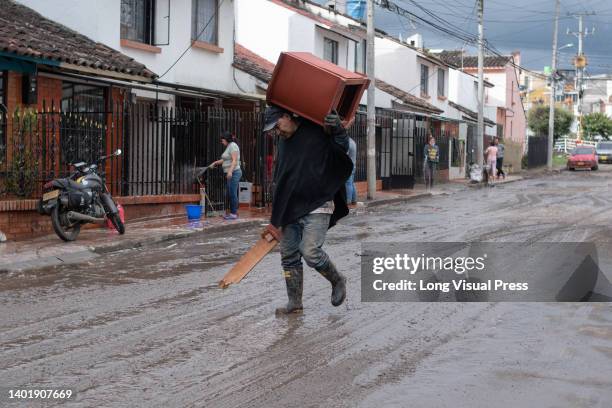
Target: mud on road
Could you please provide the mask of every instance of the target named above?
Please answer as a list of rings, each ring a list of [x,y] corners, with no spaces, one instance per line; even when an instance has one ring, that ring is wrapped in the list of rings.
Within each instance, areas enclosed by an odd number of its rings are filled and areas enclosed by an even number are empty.
[[[269,256],[241,283],[225,290],[217,289],[217,281],[257,238],[258,230],[217,234],[116,253],[86,263],[0,277],[0,382],[3,386],[72,387],[78,396],[69,406],[107,407],[388,407],[609,407],[612,400],[612,307],[606,303],[580,304],[527,303],[360,303],[360,242],[469,241],[535,242],[540,241],[612,241],[612,202],[609,197],[612,172],[603,166],[601,172],[569,173],[523,181],[488,189],[468,190],[358,212],[330,231],[325,248],[348,279],[348,303],[336,309],[329,304],[329,286],[313,269],[305,271],[304,316],[275,318],[273,309],[287,301],[277,251]]]

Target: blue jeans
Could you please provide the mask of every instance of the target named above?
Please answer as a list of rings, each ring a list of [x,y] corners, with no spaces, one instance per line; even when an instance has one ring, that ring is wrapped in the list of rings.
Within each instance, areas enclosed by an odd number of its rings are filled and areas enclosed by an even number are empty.
[[[239,187],[239,182],[242,176],[242,173],[240,169],[235,169],[232,173],[232,178],[228,180],[226,176],[227,188],[227,194],[229,198],[230,204],[230,210],[231,214],[237,214],[239,205],[238,193]]]
[[[281,259],[281,263],[284,270],[296,268],[302,266],[302,262],[301,257],[305,260],[308,266],[319,271],[327,269],[330,261],[328,255],[322,248],[329,225],[331,214],[308,214],[300,218],[292,224],[289,224],[282,228],[282,237],[280,245]]]
[[[351,174],[351,175],[347,180],[345,184],[346,190],[347,199],[347,203],[353,203],[357,202],[357,197],[356,188],[354,184],[355,169],[355,165]]]

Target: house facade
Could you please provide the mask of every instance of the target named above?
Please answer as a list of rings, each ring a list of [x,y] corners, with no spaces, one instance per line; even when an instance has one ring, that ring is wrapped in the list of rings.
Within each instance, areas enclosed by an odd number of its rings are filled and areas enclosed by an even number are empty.
[[[380,174],[383,179],[397,163],[408,163],[406,168],[420,170],[414,158],[422,160],[418,146],[401,153],[401,158],[384,146],[412,145],[412,141],[388,139],[404,133],[403,139],[417,138],[422,145],[429,130],[445,139],[450,138],[442,147],[446,151],[444,168],[441,173],[443,178],[465,177],[468,125],[466,120],[473,111],[451,100],[450,94],[475,97],[474,89],[469,88],[467,92],[459,92],[451,87],[458,85],[457,76],[471,77],[466,73],[459,73],[445,61],[419,48],[417,39],[406,42],[391,37],[381,32],[377,32],[375,42],[376,74],[376,109],[398,112],[414,115],[414,121],[400,122],[395,118],[395,130],[387,134],[381,131],[380,148],[383,152]],[[234,65],[240,67],[237,81],[243,89],[264,94],[275,63],[282,51],[307,51],[349,70],[365,73],[366,32],[363,23],[338,12],[338,8],[330,9],[309,1],[251,0],[236,0],[236,56]],[[259,16],[265,14],[269,24],[262,25]],[[367,91],[361,101],[362,105],[367,104]]]
[[[17,0],[22,4],[33,9],[43,16],[139,61],[157,74],[156,87],[149,90],[133,89],[132,93],[139,99],[152,100],[175,107],[220,106],[251,111],[257,109],[258,98],[243,92],[236,83],[234,70],[232,66],[234,55],[234,1],[206,0],[173,1],[163,0],[91,0],[86,7],[76,0],[59,0],[51,2],[43,0]],[[195,94],[191,96],[160,92],[165,90],[173,89]]]
[[[47,180],[68,175],[71,163],[79,161],[91,162],[121,147],[124,155],[105,165],[107,187],[125,208],[127,220],[183,213],[185,203],[200,202],[199,188],[192,176],[194,167],[208,164],[223,152],[218,136],[227,129],[241,137],[245,180],[262,185],[262,172],[258,167],[259,119],[264,97],[247,93],[235,83],[233,5],[231,1],[210,2],[197,0],[182,2],[135,0],[92,2],[90,8],[73,1],[44,2],[0,0],[1,10],[0,64],[0,228],[10,239],[50,231],[49,219],[36,214],[37,201]],[[223,178],[212,173],[207,183],[208,196],[217,208],[223,208],[225,203]],[[259,190],[259,203],[270,198]],[[213,19],[215,7],[219,7],[218,22]],[[155,71],[141,61],[154,66]]]
[[[496,125],[494,134],[486,134],[485,142],[495,136],[502,138],[510,155],[505,158],[504,163],[511,165],[513,170],[521,168],[521,159],[526,147],[526,134],[527,126],[526,113],[521,96],[520,82],[521,74],[519,67],[520,63],[520,53],[516,52],[511,55],[503,56],[484,56],[484,79],[494,86],[485,91],[485,117],[494,118]],[[476,75],[478,71],[478,57],[467,55],[462,51],[444,51],[439,54],[440,58],[448,63],[469,74]]]

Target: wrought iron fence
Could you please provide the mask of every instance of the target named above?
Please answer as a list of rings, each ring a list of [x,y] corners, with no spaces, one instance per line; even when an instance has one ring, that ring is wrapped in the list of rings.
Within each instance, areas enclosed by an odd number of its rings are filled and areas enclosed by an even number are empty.
[[[256,185],[256,205],[266,205],[271,199],[270,141],[261,132],[261,114],[210,108],[206,111],[166,107],[150,103],[117,104],[104,111],[96,112],[63,111],[54,105],[44,105],[40,111],[30,109],[18,110],[10,114],[0,113],[0,128],[5,129],[4,137],[0,142],[0,197],[35,198],[40,196],[44,183],[55,178],[69,176],[72,164],[82,160],[91,164],[99,158],[120,148],[124,154],[107,162],[99,169],[113,195],[134,196],[177,194],[198,194],[199,186],[193,176],[194,168],[205,166],[220,158],[223,148],[219,138],[226,129],[236,135],[240,146],[244,179]],[[217,209],[225,209],[225,179],[220,172],[210,171],[205,180],[208,194]]]
[[[99,168],[114,196],[134,196],[198,194],[199,186],[193,176],[193,168],[205,166],[220,158],[224,148],[220,140],[222,133],[228,130],[235,135],[240,148],[243,180],[252,183],[255,205],[264,206],[272,202],[273,163],[277,140],[271,135],[262,133],[262,114],[214,108],[203,110],[167,107],[151,103],[125,104],[119,103],[100,111],[81,112],[61,109],[53,104],[43,104],[41,110],[24,109],[9,113],[0,112],[0,128],[4,137],[0,138],[0,197],[36,198],[42,194],[42,187],[46,181],[70,175],[71,163],[82,161],[90,163],[118,148],[123,149],[123,155],[107,162]],[[376,174],[387,188],[409,188],[422,177],[423,149],[427,142],[428,120],[418,114],[388,110],[378,110],[376,117]],[[365,181],[367,177],[367,118],[365,112],[359,112],[349,132],[357,144],[356,181]],[[225,192],[226,181],[219,169],[207,172],[205,180],[208,195],[216,209],[223,209],[228,205]],[[453,136],[448,132],[434,133],[440,149],[440,169],[448,168],[449,138]]]

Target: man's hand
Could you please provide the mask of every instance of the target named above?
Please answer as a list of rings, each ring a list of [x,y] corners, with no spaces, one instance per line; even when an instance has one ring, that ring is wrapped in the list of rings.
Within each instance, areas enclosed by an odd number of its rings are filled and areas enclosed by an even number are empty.
[[[341,119],[337,112],[333,111],[333,112],[327,115],[324,119],[324,126],[327,133],[332,134],[338,133],[339,131],[343,129]]]
[[[271,224],[268,224],[264,230],[262,232],[260,237],[265,238],[267,234],[269,234],[273,236],[276,240],[280,242],[282,237],[282,234],[280,230]]]

